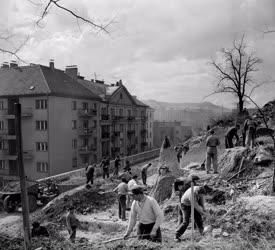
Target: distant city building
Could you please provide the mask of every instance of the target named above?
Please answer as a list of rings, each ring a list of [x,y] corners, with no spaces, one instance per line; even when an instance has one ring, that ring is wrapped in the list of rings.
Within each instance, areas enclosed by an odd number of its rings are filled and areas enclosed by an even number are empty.
[[[89,162],[99,162],[105,155],[114,158],[117,154],[130,155],[146,151],[152,147],[152,140],[146,135],[153,132],[153,127],[150,133],[148,125],[149,120],[147,114],[153,110],[131,95],[121,81],[114,84],[109,85],[97,80],[88,81],[78,74],[77,66],[69,66],[63,71],[55,68],[52,60],[48,66],[34,65],[19,67],[16,63],[4,64],[0,70],[0,184],[17,178],[18,173],[15,128],[14,103],[21,103],[22,111],[22,131],[24,164],[26,175],[31,179],[37,179],[69,171],[80,167]]]
[[[162,143],[165,136],[168,136],[170,140],[171,139],[174,144],[182,143],[185,140],[192,136],[192,130],[191,126],[187,126],[185,125],[181,122],[173,121],[175,122],[164,122],[154,121],[153,126],[154,135],[153,139],[153,143],[154,147],[160,147]]]

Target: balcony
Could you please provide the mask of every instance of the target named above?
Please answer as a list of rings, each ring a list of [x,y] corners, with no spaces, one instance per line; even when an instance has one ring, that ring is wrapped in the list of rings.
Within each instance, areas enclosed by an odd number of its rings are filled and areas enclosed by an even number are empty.
[[[33,112],[32,108],[23,108],[21,113],[21,117],[24,118],[31,118],[33,116]]]
[[[101,116],[101,120],[104,121],[108,121],[109,119],[109,115],[107,114],[102,114]]]
[[[148,120],[148,116],[141,116],[141,121],[147,121]]]
[[[134,121],[135,120],[135,116],[128,116],[127,119],[129,121]]]
[[[84,118],[89,117],[93,117],[97,115],[97,110],[93,109],[79,109],[78,112],[78,116],[81,117],[86,117]]]
[[[0,112],[0,117],[8,119],[14,119],[15,117],[14,112],[10,110],[6,109],[1,109]]]
[[[118,121],[122,121],[126,118],[123,116],[112,116],[112,120],[115,122]]]
[[[16,160],[17,158],[17,154],[11,154],[8,149],[4,149],[0,150],[0,160]]]
[[[91,136],[93,133],[95,129],[95,127],[91,127],[89,128],[79,128],[78,131],[78,135],[81,136]]]
[[[29,160],[33,158],[34,156],[33,150],[23,150],[23,159],[25,160]]]
[[[95,145],[92,145],[88,146],[83,146],[78,148],[79,155],[80,154],[89,154],[95,151],[96,151],[96,147]]]
[[[15,132],[14,128],[13,130],[9,129],[11,130],[0,130],[0,139],[11,140],[15,140],[16,138]]]

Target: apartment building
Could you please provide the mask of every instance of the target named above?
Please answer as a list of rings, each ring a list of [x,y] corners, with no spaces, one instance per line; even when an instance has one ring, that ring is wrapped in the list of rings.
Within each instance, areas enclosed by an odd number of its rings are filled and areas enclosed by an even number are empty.
[[[185,123],[175,121],[173,122],[166,122],[154,121],[153,124],[153,129],[154,133],[153,140],[154,147],[159,147],[161,146],[165,136],[168,136],[172,143],[176,145],[176,144],[181,143],[185,140],[192,136],[192,127],[184,124]]]
[[[141,132],[142,128],[147,121],[146,111],[149,107],[135,100],[123,85],[121,81],[110,86],[99,81],[88,81],[78,75],[77,66],[69,66],[63,71],[55,68],[52,60],[48,66],[34,65],[19,67],[16,63],[4,64],[0,70],[0,184],[18,178],[18,173],[15,128],[14,103],[21,103],[22,111],[22,134],[24,163],[26,175],[31,179],[37,179],[73,170],[88,162],[99,162],[103,156],[113,157],[118,154],[133,154],[147,150],[148,146],[142,146],[143,137]]]

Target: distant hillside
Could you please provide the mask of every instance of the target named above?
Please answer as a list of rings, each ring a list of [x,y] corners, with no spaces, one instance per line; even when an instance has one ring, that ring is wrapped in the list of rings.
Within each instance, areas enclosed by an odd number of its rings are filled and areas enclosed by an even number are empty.
[[[161,102],[153,100],[143,100],[144,103],[150,106],[155,109],[177,110],[199,110],[197,109],[204,110],[210,110],[214,113],[231,112],[231,109],[225,108],[221,106],[215,105],[214,104],[210,102],[194,103],[177,103]]]
[[[197,129],[204,128],[209,124],[209,119],[219,116],[223,114],[231,112],[231,110],[223,107],[215,105],[209,102],[197,103],[175,103],[161,102],[153,100],[143,100],[144,103],[155,109],[154,116],[154,120],[163,121],[179,121],[184,122],[185,125],[189,125],[193,127],[193,129]]]

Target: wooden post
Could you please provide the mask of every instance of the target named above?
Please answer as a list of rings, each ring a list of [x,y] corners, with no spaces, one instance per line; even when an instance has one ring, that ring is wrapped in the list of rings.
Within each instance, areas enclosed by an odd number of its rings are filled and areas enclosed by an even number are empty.
[[[194,184],[192,180],[191,185],[191,227],[192,233],[191,235],[192,249],[194,249]]]
[[[24,241],[24,249],[26,250],[31,250],[30,235],[29,213],[29,212],[27,188],[26,183],[26,179],[23,162],[22,143],[21,122],[21,104],[17,103],[14,104],[15,112],[15,125],[16,143],[17,157],[17,161],[19,172],[21,195],[22,213],[23,219]]]

